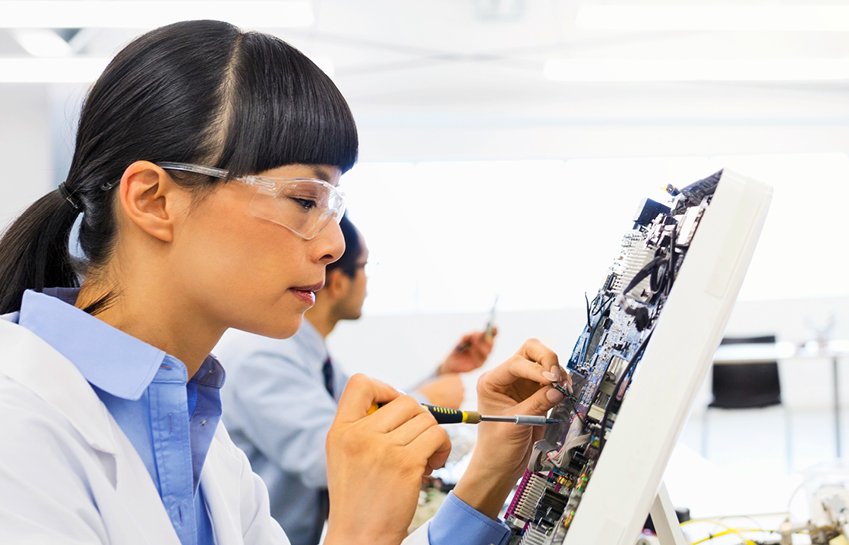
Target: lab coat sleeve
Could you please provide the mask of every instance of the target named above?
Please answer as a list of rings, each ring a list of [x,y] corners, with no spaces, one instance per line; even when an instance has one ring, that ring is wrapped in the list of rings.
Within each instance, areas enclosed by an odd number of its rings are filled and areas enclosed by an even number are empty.
[[[289,540],[277,521],[270,516],[269,499],[268,492],[261,478],[251,470],[249,464],[244,475],[243,482],[243,498],[248,499],[242,504],[250,507],[247,512],[243,511],[243,519],[246,523],[243,530],[244,544],[291,545]],[[248,464],[246,458],[244,463]]]
[[[24,408],[20,401],[0,390],[0,410],[4,416],[0,420],[0,456],[0,543],[19,544],[83,545],[108,544],[108,536],[99,512],[86,483],[85,471],[80,463],[84,456],[80,442],[70,431],[55,424],[56,420]]]
[[[228,387],[232,388],[231,406],[224,407],[239,423],[247,439],[260,450],[265,457],[276,462],[283,471],[298,473],[305,485],[315,488],[327,488],[325,441],[336,412],[336,402],[329,396],[322,383],[318,382],[300,365],[283,356],[267,352],[255,352],[243,360],[228,376]]]

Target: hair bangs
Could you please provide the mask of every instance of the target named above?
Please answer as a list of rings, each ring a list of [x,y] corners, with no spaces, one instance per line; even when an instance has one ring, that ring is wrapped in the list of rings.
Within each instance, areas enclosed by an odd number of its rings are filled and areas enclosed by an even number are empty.
[[[334,83],[311,61],[290,45],[272,36],[254,33],[246,33],[232,68],[232,90],[228,106],[231,110],[219,166],[228,169],[234,176],[256,173],[289,164],[323,164],[337,166],[344,173],[356,163],[358,151],[358,136],[355,122],[347,103]]]

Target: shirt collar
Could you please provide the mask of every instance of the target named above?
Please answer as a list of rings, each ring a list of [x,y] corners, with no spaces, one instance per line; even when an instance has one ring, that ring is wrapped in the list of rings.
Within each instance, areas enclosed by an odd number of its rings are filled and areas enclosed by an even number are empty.
[[[155,376],[167,354],[163,351],[113,327],[73,306],[80,290],[76,288],[46,288],[42,294],[28,289],[24,292],[18,323],[35,333],[74,364],[89,383],[119,398],[135,400],[140,398]],[[202,384],[220,388],[224,378],[223,369],[211,355],[204,362],[195,377]],[[169,357],[174,363],[178,360]]]
[[[301,346],[311,354],[317,369],[321,369],[324,363],[330,355],[326,343],[325,339],[308,319],[304,318],[300,327],[294,338]]]
[[[193,377],[189,382],[196,383],[200,385],[219,389],[223,386],[226,374],[223,367],[214,355],[209,354]]]

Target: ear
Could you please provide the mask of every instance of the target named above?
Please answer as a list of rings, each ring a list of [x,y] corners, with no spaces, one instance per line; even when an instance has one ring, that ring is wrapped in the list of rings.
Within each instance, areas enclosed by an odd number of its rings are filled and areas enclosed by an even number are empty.
[[[342,270],[337,268],[330,271],[327,275],[324,288],[320,291],[326,292],[331,298],[337,298],[342,294],[346,292],[351,280]]]
[[[163,242],[172,242],[174,233],[174,223],[185,203],[185,194],[162,168],[148,161],[136,161],[127,167],[122,176],[119,188],[119,202],[121,208],[129,220],[145,233]]]

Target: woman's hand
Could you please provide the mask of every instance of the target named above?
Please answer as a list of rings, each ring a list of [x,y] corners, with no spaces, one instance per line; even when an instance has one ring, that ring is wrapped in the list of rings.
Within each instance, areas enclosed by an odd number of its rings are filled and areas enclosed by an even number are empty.
[[[360,375],[353,375],[340,399],[336,417],[327,437],[328,481],[330,508],[326,545],[339,544],[397,545],[404,539],[416,508],[422,477],[444,464],[450,451],[450,443],[446,434],[429,412],[410,396],[403,395],[387,385]],[[375,403],[385,403],[380,409],[369,414]]]
[[[558,381],[571,391],[571,378],[559,365],[557,355],[535,339],[527,341],[515,356],[480,377],[478,384],[478,411],[486,415],[544,415],[563,399],[564,395],[550,385]],[[470,465],[455,489],[455,495],[485,515],[496,518],[507,496],[526,466],[534,442],[542,438],[545,427],[488,422],[479,424],[478,438]]]

